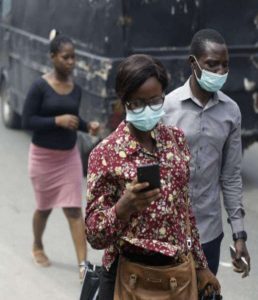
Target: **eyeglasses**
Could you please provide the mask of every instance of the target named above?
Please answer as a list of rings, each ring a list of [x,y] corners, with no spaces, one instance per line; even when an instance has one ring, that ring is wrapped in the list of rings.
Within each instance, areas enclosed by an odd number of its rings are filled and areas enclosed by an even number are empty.
[[[145,107],[148,105],[153,111],[157,111],[158,110],[162,107],[164,103],[165,96],[163,93],[162,96],[157,97],[146,100],[140,99],[136,99],[129,101],[128,101],[125,103],[127,108],[133,112],[133,113],[138,114],[144,111]]]

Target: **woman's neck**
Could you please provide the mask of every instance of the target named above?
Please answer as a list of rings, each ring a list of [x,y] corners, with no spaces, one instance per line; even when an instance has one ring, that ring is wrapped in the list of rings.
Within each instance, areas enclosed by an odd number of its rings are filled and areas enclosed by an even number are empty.
[[[148,151],[152,153],[155,152],[156,146],[155,140],[153,139],[151,135],[151,131],[145,132],[137,129],[130,123],[128,123],[128,125],[130,132],[140,144],[143,148],[147,149]]]
[[[63,73],[58,72],[54,69],[51,73],[51,77],[55,80],[63,83],[68,83],[72,82],[71,76],[66,74],[61,74]]]

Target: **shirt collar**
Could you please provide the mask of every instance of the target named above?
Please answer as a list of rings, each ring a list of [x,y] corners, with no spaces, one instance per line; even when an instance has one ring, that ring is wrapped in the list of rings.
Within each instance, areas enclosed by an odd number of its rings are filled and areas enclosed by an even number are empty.
[[[142,150],[142,148],[140,144],[130,132],[127,122],[123,121],[123,123],[122,121],[116,130],[117,134],[117,136],[116,143],[119,148],[119,151],[124,151],[127,155],[131,155]],[[162,145],[162,140],[160,134],[160,126],[162,126],[159,122],[156,127],[151,131],[152,138],[157,141],[156,142],[157,148],[161,147]]]
[[[181,101],[190,100],[188,99],[193,99],[195,98],[192,93],[190,86],[190,81],[191,75],[182,87],[181,87],[179,96],[178,97],[179,100]],[[221,101],[225,102],[226,100],[224,96],[223,98],[223,93],[219,91],[214,93],[212,99],[216,101]]]

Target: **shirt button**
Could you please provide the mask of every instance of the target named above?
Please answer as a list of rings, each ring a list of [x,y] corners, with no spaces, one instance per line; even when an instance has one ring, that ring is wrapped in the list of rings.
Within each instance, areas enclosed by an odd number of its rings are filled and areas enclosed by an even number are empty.
[[[205,128],[202,128],[202,131],[205,131]]]
[[[201,150],[204,148],[200,147],[200,151]]]

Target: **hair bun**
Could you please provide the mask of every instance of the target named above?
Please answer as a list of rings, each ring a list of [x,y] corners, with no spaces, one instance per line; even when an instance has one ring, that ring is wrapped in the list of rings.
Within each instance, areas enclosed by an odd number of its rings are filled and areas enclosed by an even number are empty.
[[[52,29],[49,34],[49,40],[51,41],[57,37],[60,33],[60,32],[55,29]]]

